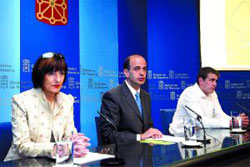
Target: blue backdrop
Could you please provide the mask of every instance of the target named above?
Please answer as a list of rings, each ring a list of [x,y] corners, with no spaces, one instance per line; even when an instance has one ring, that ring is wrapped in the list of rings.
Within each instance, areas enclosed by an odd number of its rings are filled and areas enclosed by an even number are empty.
[[[87,0],[85,1],[80,1],[80,68],[81,74],[80,78],[81,86],[81,131],[91,138],[91,143],[93,146],[97,145],[97,138],[95,122],[95,117],[99,116],[96,111],[100,110],[101,100],[103,93],[114,87],[118,85],[118,47],[117,6],[116,0],[95,1],[91,0]]]
[[[66,61],[68,65],[69,71],[65,85],[62,90],[63,92],[67,93],[71,93],[75,99],[75,103],[74,107],[75,111],[75,124],[78,130],[80,130],[80,94],[79,90],[80,86],[79,65],[79,11],[78,9],[79,5],[78,1],[68,1],[68,24],[64,25],[54,26],[38,21],[35,16],[35,0],[32,4],[29,0],[21,0],[20,24],[21,28],[20,35],[21,36],[20,43],[21,48],[20,51],[20,78],[21,82],[20,89],[21,92],[30,88],[33,87],[31,80],[31,76],[32,68],[34,64],[37,59],[42,53],[50,51],[62,53],[65,57]]]
[[[0,16],[1,23],[0,28],[0,35],[1,33],[0,42],[0,99],[0,111],[1,113],[0,122],[7,122],[11,120],[11,108],[10,103],[12,95],[20,92],[20,69],[19,71],[20,63],[20,6],[20,1],[11,0],[7,1],[1,0],[0,3],[0,10],[2,13]]]
[[[148,73],[149,85],[149,91],[151,95],[153,116],[152,116],[155,126],[160,129],[165,133],[167,133],[169,123],[171,123],[173,114],[179,97],[182,91],[188,86],[194,83],[196,79],[197,72],[200,66],[199,34],[198,13],[198,9],[197,0],[174,0],[160,1],[148,0],[147,5],[148,40],[148,63],[149,69]]]

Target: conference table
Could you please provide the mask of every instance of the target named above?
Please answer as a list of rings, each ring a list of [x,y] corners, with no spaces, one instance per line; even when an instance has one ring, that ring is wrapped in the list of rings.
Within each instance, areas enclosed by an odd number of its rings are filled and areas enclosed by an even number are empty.
[[[250,162],[250,132],[238,133],[230,133],[230,129],[207,129],[207,138],[211,139],[209,144],[203,144],[198,147],[186,147],[179,143],[167,143],[163,145],[136,142],[134,143],[117,144],[107,145],[90,148],[91,151],[100,153],[111,154],[116,155],[117,158],[124,160],[124,164],[120,166],[129,166],[127,167],[136,166],[204,166],[249,166]],[[50,159],[42,158],[24,158],[26,159],[9,161],[0,163],[0,166],[13,166],[17,167],[30,166],[55,166],[55,161]],[[77,165],[78,166],[106,166],[100,161],[95,161],[87,164]]]

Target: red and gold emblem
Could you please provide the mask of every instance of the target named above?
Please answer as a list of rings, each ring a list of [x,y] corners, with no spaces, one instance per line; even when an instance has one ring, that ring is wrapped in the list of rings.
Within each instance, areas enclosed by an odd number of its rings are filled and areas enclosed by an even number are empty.
[[[35,3],[35,7],[36,17],[39,21],[52,25],[66,25],[68,21],[68,0],[36,0]]]

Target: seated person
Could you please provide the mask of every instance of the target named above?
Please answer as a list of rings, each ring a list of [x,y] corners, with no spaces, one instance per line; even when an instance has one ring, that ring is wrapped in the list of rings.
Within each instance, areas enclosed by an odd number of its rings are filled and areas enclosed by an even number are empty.
[[[70,139],[74,142],[74,157],[80,157],[84,155],[88,152],[87,146],[89,145],[89,139],[82,134],[78,133],[74,125],[73,112],[73,107],[74,99],[71,95],[67,95],[59,91],[66,79],[67,71],[67,65],[64,57],[62,54],[49,52],[41,55],[35,64],[32,73],[32,80],[34,88],[13,96],[12,101],[12,126],[13,140],[12,145],[5,159],[5,161],[9,160],[20,159],[27,157],[44,157],[55,158],[56,150],[55,142]]]
[[[144,140],[148,138],[158,138],[162,137],[162,133],[159,130],[152,127],[150,95],[139,87],[145,82],[147,69],[147,64],[144,58],[141,55],[135,54],[130,56],[125,60],[124,65],[124,72],[126,79],[122,84],[112,89],[104,94],[102,100],[101,113],[107,117],[114,125],[110,123],[101,116],[100,121],[101,134],[104,141],[104,144],[117,143],[132,142],[140,140]]]
[[[183,119],[189,117],[198,118],[195,114],[186,107],[188,107],[200,115],[205,128],[229,128],[231,124],[231,117],[224,113],[220,105],[215,89],[217,85],[217,81],[219,77],[219,72],[214,69],[210,67],[201,68],[197,77],[197,83],[185,89],[182,93],[178,101],[177,108],[174,114],[172,122],[170,125],[169,130],[171,134],[176,134],[183,133],[184,126],[183,123]],[[244,114],[240,114],[243,121],[243,127],[247,127],[249,123],[248,117]],[[201,125],[197,122],[197,126],[201,128]]]

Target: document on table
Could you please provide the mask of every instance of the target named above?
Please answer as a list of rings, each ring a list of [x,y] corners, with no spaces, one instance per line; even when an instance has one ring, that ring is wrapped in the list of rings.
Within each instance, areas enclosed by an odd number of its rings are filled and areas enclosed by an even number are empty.
[[[158,139],[154,139],[150,138],[145,140],[140,141],[143,143],[147,143],[158,144],[164,144],[162,145],[166,144],[165,145],[169,144],[178,143],[185,141],[185,138],[183,137],[178,137],[167,135],[163,135],[163,137]]]
[[[171,142],[178,143],[185,141],[185,138],[183,137],[177,137],[168,135],[163,135],[163,137],[158,139],[154,139],[156,140],[165,141]]]
[[[81,158],[74,158],[73,162],[75,163],[73,164],[83,164],[96,161],[109,158],[115,158],[115,156],[114,155],[104,154],[96,153],[92,152],[88,152],[87,155]]]

